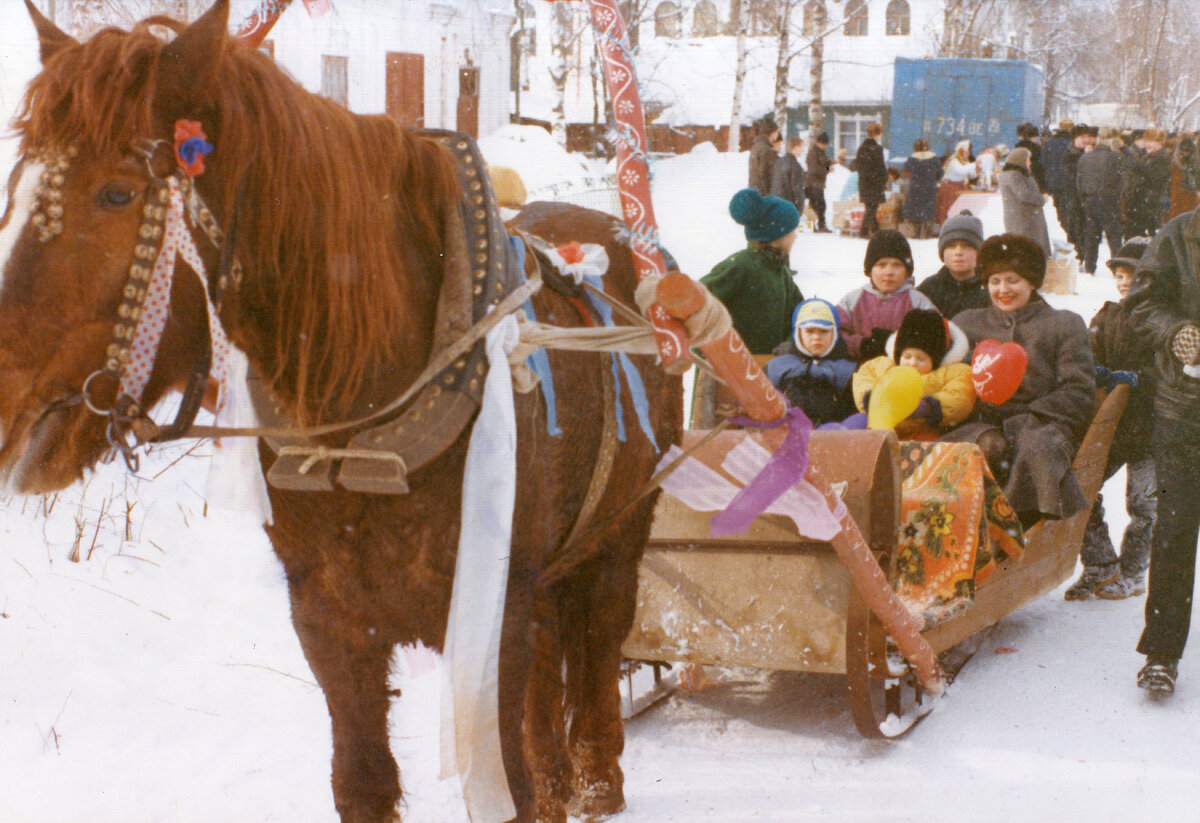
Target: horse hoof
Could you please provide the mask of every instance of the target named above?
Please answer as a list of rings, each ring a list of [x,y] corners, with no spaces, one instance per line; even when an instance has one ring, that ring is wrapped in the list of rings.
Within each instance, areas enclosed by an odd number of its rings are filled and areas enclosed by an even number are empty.
[[[598,783],[585,788],[577,787],[576,791],[567,806],[568,813],[586,823],[597,823],[626,810],[626,805],[622,789],[613,790],[607,783]]]

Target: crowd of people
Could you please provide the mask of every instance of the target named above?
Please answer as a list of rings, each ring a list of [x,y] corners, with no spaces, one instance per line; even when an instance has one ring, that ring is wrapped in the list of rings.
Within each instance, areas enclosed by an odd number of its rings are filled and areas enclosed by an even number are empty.
[[[751,160],[751,186],[734,195],[729,213],[743,228],[748,244],[701,280],[728,308],[751,353],[768,355],[766,376],[819,427],[865,427],[875,388],[894,368],[913,368],[924,391],[912,414],[894,426],[901,438],[976,443],[1023,526],[1091,511],[1081,551],[1083,572],[1064,592],[1068,600],[1127,598],[1147,592],[1146,627],[1137,649],[1147,657],[1137,683],[1155,695],[1171,694],[1188,632],[1200,517],[1200,334],[1200,211],[1193,200],[1200,185],[1195,144],[1185,136],[1174,143],[1156,129],[1121,135],[1065,122],[1043,144],[1037,128],[1022,125],[1015,148],[973,157],[968,143],[943,162],[920,140],[903,168],[909,181],[905,213],[917,237],[936,234],[941,268],[918,279],[908,238],[898,230],[878,228],[874,216],[887,180],[878,128],[871,128],[855,159],[867,244],[863,267],[866,283],[842,296],[805,297],[795,285],[788,260],[806,200],[825,231],[823,185],[830,165],[823,133],[806,152],[803,141],[792,137],[783,156],[778,129],[761,129]],[[1107,531],[1102,498],[1089,504],[1071,468],[1098,401],[1097,391],[1129,384],[1130,399],[1114,440],[1106,477],[1126,467],[1126,502],[1131,518],[1117,552]],[[1050,195],[1088,272],[1095,270],[1101,233],[1108,239],[1115,294],[1087,325],[1075,312],[1055,309],[1040,294],[1051,251],[1045,221],[1037,222]],[[1015,392],[1005,399],[978,397],[970,363],[983,341],[1018,345],[1026,362]],[[1005,233],[987,238],[981,220],[969,212],[941,214],[946,199],[980,177],[993,177],[1005,201]],[[1192,208],[1171,218],[1172,165],[1175,184],[1193,197]]]

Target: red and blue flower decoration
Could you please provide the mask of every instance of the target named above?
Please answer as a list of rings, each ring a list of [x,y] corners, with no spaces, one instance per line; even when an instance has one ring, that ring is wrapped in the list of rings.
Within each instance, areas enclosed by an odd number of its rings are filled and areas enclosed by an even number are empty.
[[[191,179],[204,172],[204,156],[213,152],[215,148],[207,139],[200,122],[180,119],[175,123],[175,153],[178,164]]]

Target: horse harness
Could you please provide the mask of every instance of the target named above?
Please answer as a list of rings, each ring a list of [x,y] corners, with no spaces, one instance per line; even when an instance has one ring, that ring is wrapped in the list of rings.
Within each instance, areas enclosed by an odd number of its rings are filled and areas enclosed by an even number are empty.
[[[536,270],[527,279],[500,218],[483,159],[473,138],[443,129],[419,132],[449,149],[464,198],[459,207],[447,209],[443,285],[439,295],[431,361],[411,387],[392,402],[357,420],[304,429],[288,426],[265,381],[253,374],[249,380],[252,401],[264,428],[213,430],[213,435],[260,436],[278,456],[267,475],[268,483],[281,489],[311,491],[343,489],[364,493],[407,494],[407,475],[434,460],[459,438],[480,408],[488,361],[482,337],[501,319],[517,309],[545,283],[568,299],[590,321],[582,290],[560,277],[540,249],[541,241],[526,237],[526,245]],[[238,205],[226,233],[181,168],[164,178],[152,173],[144,193],[141,224],[103,367],[90,375],[79,393],[56,401],[52,408],[83,404],[92,412],[108,418],[107,438],[133,472],[138,468],[137,446],[198,435],[193,423],[202,404],[213,364],[217,336],[225,340],[216,313],[229,292],[239,287],[243,272],[234,252]],[[193,366],[174,422],[162,427],[153,422],[139,401],[154,358],[135,390],[129,390],[135,343],[158,260],[165,247],[173,193],[177,191],[188,223],[200,230],[221,256],[217,276],[209,279],[193,246],[184,256],[204,283],[213,347],[206,348]],[[594,468],[580,511],[557,555],[573,567],[593,554],[585,548],[595,530],[588,529],[608,486],[618,444],[615,406],[618,389],[612,369],[602,368],[602,430]],[[101,377],[117,382],[117,396],[108,409],[91,399],[92,382]],[[61,174],[69,161],[64,156],[51,165],[51,175],[43,180],[43,189],[53,208]],[[320,444],[319,437],[347,431],[354,432],[344,449]],[[37,225],[43,242],[57,235],[54,211],[48,224]],[[134,150],[150,164],[159,144],[148,141]]]

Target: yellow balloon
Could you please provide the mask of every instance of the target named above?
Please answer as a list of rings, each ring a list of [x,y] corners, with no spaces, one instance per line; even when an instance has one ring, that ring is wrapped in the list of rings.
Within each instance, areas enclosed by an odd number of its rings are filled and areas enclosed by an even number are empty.
[[[924,382],[920,374],[915,368],[908,366],[896,366],[885,373],[870,393],[868,413],[868,428],[880,430],[894,429],[897,424],[906,419],[917,409],[924,392]]]

